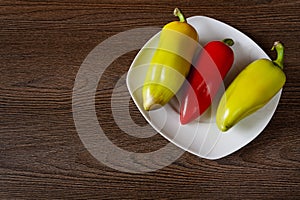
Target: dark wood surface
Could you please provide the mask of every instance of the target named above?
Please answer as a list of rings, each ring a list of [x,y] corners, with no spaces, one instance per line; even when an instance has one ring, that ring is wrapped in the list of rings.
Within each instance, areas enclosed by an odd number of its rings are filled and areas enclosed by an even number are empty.
[[[93,0],[39,1],[33,0],[15,1],[1,0],[0,5],[0,187],[0,199],[24,199],[89,198],[106,199],[145,198],[154,199],[161,198],[182,199],[227,198],[258,199],[275,198],[300,199],[300,123],[299,119],[300,109],[299,104],[300,92],[299,75],[300,41],[300,0],[212,1],[177,1],[105,0]],[[268,49],[276,39],[282,41],[286,46],[285,69],[287,79],[278,108],[270,123],[258,138],[242,149],[224,158],[213,161],[199,158],[186,152],[172,164],[155,172],[136,174],[122,172],[109,168],[92,157],[83,145],[75,129],[72,112],[72,92],[76,75],[82,62],[92,49],[106,39],[118,33],[135,28],[152,26],[159,27],[174,19],[172,12],[175,6],[181,8],[186,16],[203,15],[221,20],[237,28],[249,36],[263,48],[271,57],[275,55]],[[111,141],[120,147],[132,152],[150,152],[160,148],[169,143],[158,134],[150,138],[138,139],[124,133],[113,121],[110,103],[112,91],[117,81],[128,69],[137,52],[131,51],[115,60],[106,71],[99,84],[96,97],[96,108],[101,126]],[[130,113],[134,121],[141,126],[147,124],[131,100],[130,105]],[[128,97],[128,92],[124,89],[123,95]]]

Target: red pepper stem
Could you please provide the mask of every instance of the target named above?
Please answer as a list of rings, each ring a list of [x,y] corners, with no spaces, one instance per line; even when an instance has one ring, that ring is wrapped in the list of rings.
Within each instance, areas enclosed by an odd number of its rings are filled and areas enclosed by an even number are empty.
[[[273,61],[274,64],[282,69],[283,69],[284,51],[284,47],[282,43],[278,41],[277,41],[275,42],[274,43],[274,44],[271,50],[274,50],[275,49],[277,53],[277,57],[276,60]]]
[[[233,46],[234,45],[234,41],[232,39],[228,38],[225,39],[221,41],[229,46]]]
[[[180,22],[186,22],[186,20],[184,16],[179,9],[180,8],[175,8],[173,14],[178,17]]]

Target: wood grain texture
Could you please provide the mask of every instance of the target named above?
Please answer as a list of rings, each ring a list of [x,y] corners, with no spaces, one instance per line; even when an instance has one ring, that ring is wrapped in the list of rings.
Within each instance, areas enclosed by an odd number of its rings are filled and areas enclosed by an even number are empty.
[[[299,104],[300,94],[299,74],[300,42],[300,0],[215,1],[211,0],[203,1],[178,0],[175,5],[173,1],[111,0],[94,0],[38,1],[34,0],[12,1],[2,0],[0,6],[0,191],[1,199],[129,199],[202,199],[206,198],[249,199],[283,198],[300,199],[300,138]],[[270,123],[259,137],[242,149],[225,158],[213,161],[202,159],[188,153],[184,154],[172,164],[155,172],[140,174],[124,173],[105,166],[92,157],[83,145],[76,131],[72,114],[72,92],[75,78],[81,64],[90,51],[101,42],[113,35],[133,28],[154,26],[159,27],[175,19],[171,14],[174,6],[180,7],[187,17],[195,15],[204,15],[221,20],[237,28],[255,40],[270,56],[275,56],[269,50],[274,40],[281,40],[286,46],[285,69],[287,79],[278,108]],[[165,146],[168,142],[158,134],[150,138],[141,139],[130,136],[120,129],[113,119],[110,104],[113,89],[118,80],[128,69],[137,52],[133,51],[120,57],[111,64],[100,81],[97,89],[96,102],[97,117],[108,138],[115,144],[129,151],[138,152],[150,152]],[[131,118],[141,126],[147,124],[131,100],[129,104]],[[119,94],[120,101],[125,100],[129,93],[125,90]],[[120,107],[120,113],[128,108]]]

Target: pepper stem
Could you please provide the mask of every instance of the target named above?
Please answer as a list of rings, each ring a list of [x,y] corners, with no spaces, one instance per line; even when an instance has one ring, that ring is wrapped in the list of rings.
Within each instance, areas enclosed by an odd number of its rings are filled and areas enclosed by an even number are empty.
[[[173,14],[177,17],[178,17],[180,22],[186,22],[186,20],[184,16],[179,9],[180,8],[175,8]]]
[[[234,41],[232,40],[233,39],[227,38],[223,40],[222,41],[222,42],[228,45],[229,46],[230,46],[234,45]]]
[[[282,69],[283,69],[283,63],[284,51],[284,47],[282,43],[278,41],[277,41],[275,42],[274,43],[274,44],[271,50],[274,51],[272,50],[276,49],[277,55],[276,61],[275,59],[273,62],[273,63]]]

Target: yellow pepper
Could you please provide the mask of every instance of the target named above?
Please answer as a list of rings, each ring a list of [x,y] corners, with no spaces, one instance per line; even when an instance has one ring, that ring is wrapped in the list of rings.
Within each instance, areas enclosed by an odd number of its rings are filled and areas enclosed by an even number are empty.
[[[223,95],[219,103],[216,116],[216,122],[219,129],[224,132],[228,130],[233,126],[243,119],[256,111],[261,108],[268,103],[275,94],[282,88],[286,81],[286,77],[283,71],[283,62],[284,46],[279,42],[275,42],[273,46],[272,50],[276,49],[277,53],[277,59],[273,61],[266,59],[259,59],[249,64],[234,80],[230,85]]]
[[[143,106],[146,111],[158,108],[166,104],[177,92],[183,83],[190,69],[192,59],[198,43],[198,35],[195,29],[187,23],[183,15],[178,8],[175,8],[174,13],[175,16],[179,17],[179,21],[174,21],[169,23],[164,26],[160,34],[158,47],[155,51],[149,66],[144,83],[142,92],[143,94]]]

